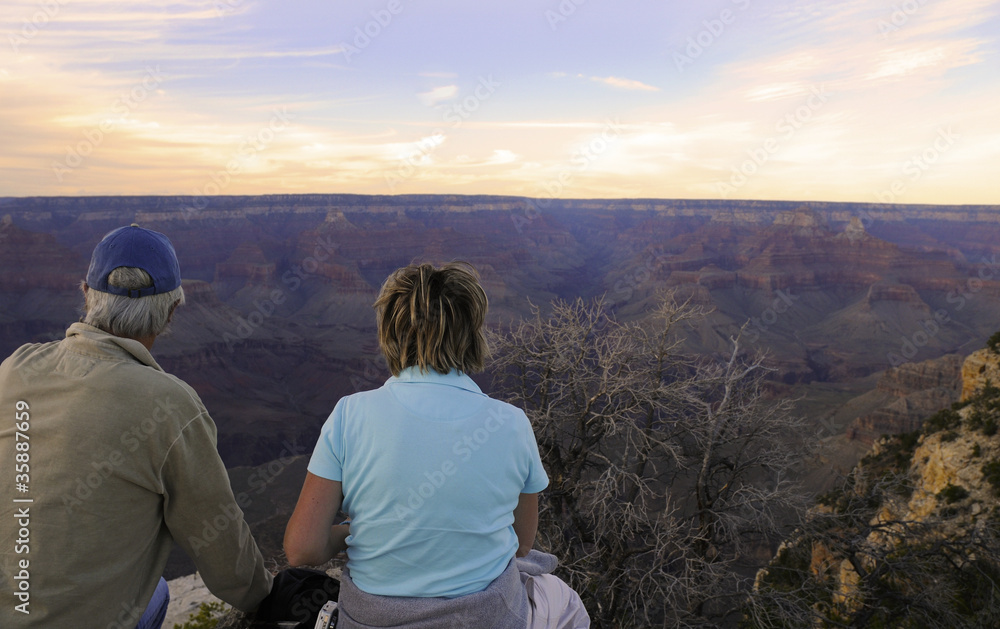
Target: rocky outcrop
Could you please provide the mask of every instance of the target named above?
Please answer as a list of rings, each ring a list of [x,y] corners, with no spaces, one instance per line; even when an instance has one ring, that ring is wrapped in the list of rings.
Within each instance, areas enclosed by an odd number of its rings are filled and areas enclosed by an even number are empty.
[[[1000,357],[988,349],[982,349],[970,355],[962,365],[962,380],[961,399],[966,400],[973,396],[976,392],[986,386],[987,381],[994,386],[1000,386]]]
[[[962,358],[955,354],[950,354],[940,358],[914,363],[908,363],[886,371],[877,382],[876,391],[884,395],[886,399],[879,408],[857,419],[847,430],[847,435],[850,439],[872,444],[882,436],[909,432],[919,429],[926,417],[958,400],[960,387]]]
[[[182,626],[190,620],[191,616],[197,614],[202,604],[224,604],[221,600],[214,596],[208,589],[199,573],[195,573],[169,580],[168,585],[170,593],[170,599],[165,619],[162,626],[166,628],[172,628],[178,625]]]
[[[945,530],[967,530],[981,524],[980,518],[992,514],[1000,504],[997,489],[984,475],[984,464],[1000,461],[1000,436],[995,423],[989,428],[989,422],[998,420],[989,406],[999,401],[994,397],[987,400],[975,401],[988,393],[986,387],[993,382],[990,376],[1000,373],[1000,357],[988,350],[981,350],[968,357],[962,365],[962,380],[963,400],[972,402],[950,415],[941,415],[934,425],[925,428],[912,455],[909,473],[913,487],[911,496],[901,513],[892,514],[900,519],[921,522],[933,516],[944,516]]]
[[[796,626],[826,626],[825,619],[846,626],[995,626],[997,585],[993,576],[1000,567],[997,534],[1000,527],[1000,392],[985,375],[1000,367],[1000,355],[978,352],[964,362],[962,387],[970,393],[965,403],[944,408],[927,421],[920,432],[876,441],[870,452],[838,489],[820,498],[800,529],[781,545],[769,566],[758,573],[754,587],[765,618],[789,618],[788,609],[804,610],[813,623],[792,623]],[[913,370],[886,379],[882,388],[893,393],[902,390],[901,380],[914,380],[918,386],[936,383],[936,377]],[[927,622],[945,617],[945,622]]]
[[[953,435],[946,432],[940,432],[927,436],[913,453],[914,464],[912,471],[916,478],[915,489],[907,506],[908,510],[905,516],[921,521],[947,507],[966,510],[970,520],[974,522],[983,511],[998,503],[992,487],[984,478],[982,467],[985,462],[1000,460],[1000,438],[985,438],[979,431],[959,430]],[[941,493],[949,486],[962,488],[967,493],[966,497],[951,503],[941,497]]]

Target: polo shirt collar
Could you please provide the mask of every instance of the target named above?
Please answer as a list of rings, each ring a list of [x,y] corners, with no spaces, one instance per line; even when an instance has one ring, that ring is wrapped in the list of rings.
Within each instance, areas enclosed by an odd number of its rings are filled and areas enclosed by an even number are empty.
[[[425,372],[414,366],[405,368],[400,372],[399,376],[391,376],[385,384],[402,383],[413,383],[436,384],[455,387],[482,395],[481,389],[468,375],[454,368],[447,374],[441,374],[432,369]]]

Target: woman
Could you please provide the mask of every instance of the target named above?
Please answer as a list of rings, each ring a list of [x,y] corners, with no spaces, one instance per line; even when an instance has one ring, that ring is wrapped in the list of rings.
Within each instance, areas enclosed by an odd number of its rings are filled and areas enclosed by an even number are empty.
[[[285,551],[291,565],[319,565],[346,548],[348,560],[341,586],[339,627],[395,626],[420,627],[589,627],[589,621],[578,596],[559,579],[540,570],[537,562],[518,560],[531,575],[520,575],[515,557],[527,557],[537,534],[538,494],[548,483],[529,421],[520,409],[485,396],[467,374],[482,370],[488,349],[483,328],[488,302],[474,268],[454,263],[438,269],[426,263],[400,269],[386,279],[375,305],[380,348],[393,375],[381,388],[341,398],[321,432],[299,500],[285,533]],[[350,524],[333,524],[340,507],[350,516]],[[532,558],[549,557],[535,551]]]

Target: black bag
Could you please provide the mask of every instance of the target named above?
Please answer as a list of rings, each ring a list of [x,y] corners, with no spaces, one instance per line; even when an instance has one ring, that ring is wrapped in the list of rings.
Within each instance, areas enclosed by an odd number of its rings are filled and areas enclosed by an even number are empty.
[[[297,622],[294,629],[313,629],[320,611],[328,601],[337,601],[339,595],[340,583],[323,572],[301,568],[291,568],[282,571],[275,575],[271,593],[261,602],[254,619],[254,627],[273,627],[276,622]]]

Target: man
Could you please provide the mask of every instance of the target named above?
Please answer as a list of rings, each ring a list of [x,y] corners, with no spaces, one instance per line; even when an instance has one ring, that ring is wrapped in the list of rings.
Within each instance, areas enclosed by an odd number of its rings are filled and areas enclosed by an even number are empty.
[[[272,579],[235,499],[216,446],[216,427],[198,396],[184,381],[164,372],[149,353],[156,338],[165,331],[174,309],[184,301],[178,262],[173,247],[165,235],[133,225],[112,231],[96,247],[83,289],[87,310],[82,322],[71,324],[63,341],[24,345],[0,365],[0,540],[0,573],[4,575],[0,599],[0,627],[91,627],[101,629],[160,628],[169,596],[161,576],[174,540],[193,558],[208,588],[219,598],[244,611],[252,611],[271,590]]]

